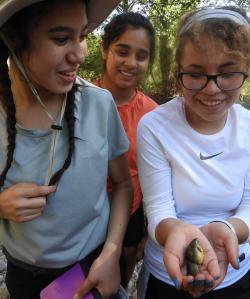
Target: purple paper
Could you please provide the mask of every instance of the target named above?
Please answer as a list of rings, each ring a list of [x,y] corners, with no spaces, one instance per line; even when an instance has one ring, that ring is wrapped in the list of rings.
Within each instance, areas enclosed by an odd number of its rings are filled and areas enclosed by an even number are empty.
[[[85,278],[80,265],[78,262],[76,265],[75,265],[66,272],[60,276],[41,291],[40,296],[41,299],[72,299],[75,292],[80,286],[83,282]],[[89,293],[83,298],[86,299],[94,299],[93,294]]]

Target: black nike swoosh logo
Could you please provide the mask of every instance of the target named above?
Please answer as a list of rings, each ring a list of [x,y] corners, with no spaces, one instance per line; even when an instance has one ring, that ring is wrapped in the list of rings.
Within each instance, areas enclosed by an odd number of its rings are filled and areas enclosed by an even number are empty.
[[[200,159],[203,160],[207,160],[215,157],[223,153],[224,152],[219,152],[221,153],[213,154],[215,155],[205,156],[201,153],[200,154]]]

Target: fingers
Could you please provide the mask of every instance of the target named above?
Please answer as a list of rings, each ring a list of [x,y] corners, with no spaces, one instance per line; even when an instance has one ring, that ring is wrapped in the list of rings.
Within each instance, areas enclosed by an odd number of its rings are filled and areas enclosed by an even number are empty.
[[[182,283],[182,274],[180,266],[180,262],[179,258],[171,253],[172,252],[165,251],[164,254],[163,258],[165,266],[169,275],[173,282],[177,290],[179,288]]]
[[[35,184],[28,184],[24,183],[22,184],[18,184],[18,189],[17,193],[19,193],[20,198],[17,198],[15,205],[16,205],[15,210],[16,217],[15,221],[20,222],[32,220],[41,215],[44,208],[46,204],[46,197],[49,193],[57,191],[56,190],[56,186],[39,186]]]
[[[27,221],[32,220],[38,217],[42,214],[46,201],[44,197],[43,204],[37,207],[33,208],[31,208],[28,204],[27,206],[27,201],[30,201],[28,200],[20,200],[20,202],[10,218],[12,220],[15,222],[23,222]],[[26,202],[22,205],[22,201]],[[36,199],[33,200],[36,201]]]
[[[56,186],[39,186],[35,184],[31,183],[18,183],[9,188],[4,190],[1,194],[0,200],[1,212],[1,217],[7,219],[18,222],[28,221],[40,216],[46,204],[46,195],[56,191]]]
[[[43,209],[46,204],[46,197],[34,197],[36,198],[31,198],[25,199],[27,198],[21,199],[20,200],[20,207],[23,209],[31,210],[38,209]]]
[[[205,292],[207,292],[213,288],[214,284],[214,280],[212,276],[206,271],[201,272],[203,273],[198,273],[195,277],[191,276],[185,276],[183,279],[183,289],[187,291],[195,297],[199,296]]]
[[[215,253],[210,254],[212,255],[209,259],[207,263],[207,269],[209,273],[213,278],[213,279],[217,280],[220,276],[220,269],[217,258],[215,254]]]
[[[15,204],[15,207],[13,207],[13,214],[11,218],[13,221],[17,222],[21,222],[31,220],[41,215],[46,204],[46,198],[44,197],[40,197],[36,198],[22,198],[17,200]]]
[[[182,284],[183,275],[182,272],[182,268],[185,262],[185,253],[186,245],[189,241],[189,236],[192,240],[192,231],[190,236],[189,230],[186,234],[184,230],[183,231],[183,226],[175,226],[175,230],[169,234],[165,244],[164,249],[163,259],[166,269],[176,288],[179,289]],[[191,229],[197,229],[192,226]]]
[[[80,288],[79,287],[74,295],[73,299],[81,299],[85,297],[83,296],[86,296],[91,290],[92,289],[95,287],[96,284],[97,283],[89,279],[89,276],[88,276]]]
[[[29,183],[21,183],[14,186],[13,185],[14,193],[15,191],[17,197],[23,197],[27,198],[31,197],[42,197],[47,195],[56,191],[56,186],[39,186],[35,184]]]
[[[201,245],[204,251],[204,260],[203,265],[205,265],[206,269],[211,276],[216,280],[220,277],[220,269],[217,256],[213,248],[210,243],[204,235],[202,235],[201,238]]]
[[[187,291],[191,291],[193,290],[194,282],[194,277],[190,275],[186,276],[184,276],[183,279],[182,284],[182,288]]]
[[[198,237],[201,243],[202,249],[203,247],[205,258],[204,256],[203,268],[202,272],[206,271],[207,274],[205,276],[199,277],[199,275],[192,280],[192,277],[183,276],[182,266],[184,265],[183,260],[185,257],[185,253],[181,251],[181,246],[175,247],[174,251],[169,250],[168,244],[166,247],[165,245],[164,255],[163,259],[168,273],[177,289],[183,286],[188,289],[199,293],[202,291],[207,289],[206,280],[210,281],[208,282],[209,286],[214,283],[212,282],[220,277],[220,268],[218,262],[217,256],[209,242],[203,234],[199,234]],[[193,280],[195,283],[194,287],[192,284]],[[188,285],[191,284],[191,287]]]
[[[36,214],[41,214],[43,210],[43,208],[33,209],[28,208],[30,209],[25,209],[21,210],[18,216],[27,217],[25,216],[30,216]]]
[[[234,236],[229,238],[228,238],[224,241],[225,245],[226,252],[228,260],[234,269],[239,269],[238,251],[238,241],[236,236]]]
[[[36,212],[38,213],[33,213],[29,215],[26,215],[18,217],[17,221],[15,222],[25,222],[33,220],[38,217],[41,216],[42,212]]]

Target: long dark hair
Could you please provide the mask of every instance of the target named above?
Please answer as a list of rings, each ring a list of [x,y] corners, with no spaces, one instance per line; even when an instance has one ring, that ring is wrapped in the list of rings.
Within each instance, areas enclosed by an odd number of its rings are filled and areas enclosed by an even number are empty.
[[[22,50],[29,51],[30,47],[30,42],[29,40],[30,32],[39,22],[43,18],[57,5],[58,6],[64,0],[50,0],[34,4],[22,10],[16,14],[4,25],[2,30],[8,40],[13,40],[14,37],[15,42],[14,51],[18,57]],[[7,61],[9,56],[9,50],[0,38],[0,102],[6,113],[7,146],[6,163],[4,168],[0,176],[0,189],[4,184],[7,173],[11,166],[16,144],[16,136],[17,132],[16,127],[16,110],[11,89],[11,81],[10,81]],[[65,117],[68,128],[68,154],[61,168],[53,176],[50,181],[50,185],[55,184],[60,178],[64,172],[70,165],[72,156],[74,152],[74,135],[75,119],[74,115],[75,103],[75,93],[78,87],[74,84],[72,89],[68,93],[67,98],[67,103],[65,111]]]
[[[104,33],[102,36],[102,46],[106,51],[112,43],[119,39],[119,38],[127,29],[132,27],[136,28],[142,28],[147,31],[150,43],[150,66],[153,63],[155,55],[155,31],[153,26],[149,20],[145,17],[139,13],[129,12],[127,13],[123,13],[116,16],[106,25],[104,29]]]

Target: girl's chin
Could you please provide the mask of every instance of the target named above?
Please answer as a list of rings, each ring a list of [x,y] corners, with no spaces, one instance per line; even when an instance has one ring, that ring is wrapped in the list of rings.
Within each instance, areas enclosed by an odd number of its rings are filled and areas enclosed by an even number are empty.
[[[73,83],[69,83],[64,85],[59,84],[53,88],[57,94],[58,93],[61,94],[69,92],[72,89],[74,82],[71,82]]]
[[[134,89],[138,86],[137,83],[133,82],[124,81],[120,82],[117,84],[117,87],[122,89],[129,88]]]

